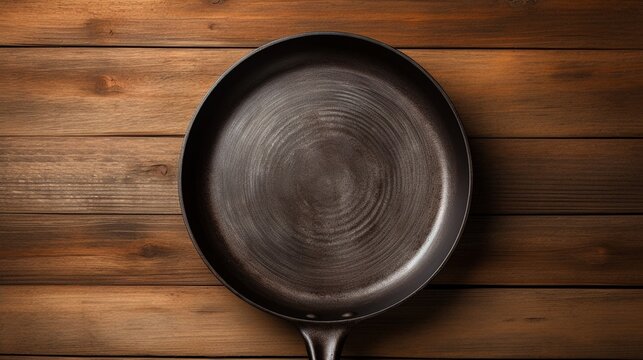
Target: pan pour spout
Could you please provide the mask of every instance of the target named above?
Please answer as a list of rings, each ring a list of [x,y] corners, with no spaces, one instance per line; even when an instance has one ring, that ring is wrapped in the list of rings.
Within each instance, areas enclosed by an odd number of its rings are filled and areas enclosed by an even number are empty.
[[[348,323],[328,324],[303,323],[299,325],[299,329],[305,340],[308,354],[310,360],[339,360],[344,342],[352,324]]]

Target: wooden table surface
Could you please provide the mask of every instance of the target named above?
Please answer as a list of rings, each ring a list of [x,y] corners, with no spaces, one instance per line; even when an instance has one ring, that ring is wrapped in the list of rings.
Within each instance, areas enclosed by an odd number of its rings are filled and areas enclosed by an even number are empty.
[[[436,281],[407,303],[354,329],[345,347],[345,356],[401,358],[643,358],[643,1],[556,0],[398,1],[191,0],[187,1],[115,0],[2,0],[0,8],[0,358],[39,359],[166,357],[304,357],[305,348],[294,327],[248,306],[215,281],[195,252],[181,219],[177,193],[177,159],[186,125],[205,92],[223,71],[255,46],[288,34],[321,30],[346,31],[374,37],[401,49],[425,67],[440,82],[452,98],[471,139],[475,185],[471,217],[456,252]]]

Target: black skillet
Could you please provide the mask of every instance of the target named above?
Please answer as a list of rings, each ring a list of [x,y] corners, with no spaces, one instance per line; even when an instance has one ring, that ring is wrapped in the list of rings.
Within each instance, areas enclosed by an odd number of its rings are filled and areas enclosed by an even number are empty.
[[[263,310],[294,322],[305,338],[310,359],[338,359],[347,330],[352,324],[395,306],[425,286],[440,269],[457,243],[467,216],[471,193],[471,164],[466,135],[450,101],[435,80],[410,58],[382,43],[359,36],[340,33],[311,33],[277,40],[250,53],[222,76],[204,99],[188,130],[180,164],[180,197],[184,218],[194,243],[207,265],[225,286],[247,302]]]

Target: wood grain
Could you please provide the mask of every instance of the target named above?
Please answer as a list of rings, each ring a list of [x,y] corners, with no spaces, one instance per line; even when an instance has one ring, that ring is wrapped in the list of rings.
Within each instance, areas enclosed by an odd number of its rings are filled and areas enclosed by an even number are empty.
[[[160,1],[144,0],[32,0],[0,2],[0,248],[0,360],[145,359],[245,358],[304,359],[304,343],[293,327],[240,301],[214,279],[194,250],[179,214],[176,178],[178,155],[187,124],[206,91],[222,72],[254,47],[278,37],[307,31],[334,30],[364,34],[398,47],[427,69],[441,84],[452,99],[471,139],[475,183],[471,215],[458,249],[433,284],[449,285],[424,289],[409,302],[355,328],[344,351],[347,358],[642,358],[643,350],[643,120],[643,1],[489,0],[470,1],[214,0]],[[604,289],[579,288],[594,285],[609,287]]]
[[[586,48],[641,48],[643,44],[643,5],[637,0],[615,1],[592,0],[571,2],[562,0],[454,1],[344,1],[338,0],[308,1],[282,0],[269,2],[257,0],[196,0],[176,2],[162,2],[147,0],[74,1],[51,0],[3,2],[3,20],[0,24],[0,37],[2,44],[17,45],[92,45],[175,46],[256,46],[279,37],[302,32],[328,30],[353,32],[377,38],[398,47],[491,47]]]
[[[0,290],[3,305],[0,310],[0,352],[15,354],[85,355],[260,356],[303,356],[305,352],[303,343],[293,326],[247,305],[223,287],[2,286]],[[643,350],[643,314],[640,310],[643,290],[535,289],[454,289],[450,290],[425,290],[397,309],[368,321],[357,327],[349,338],[344,352],[346,356],[434,357],[504,357],[529,358],[552,357],[599,358],[637,358]]]
[[[189,238],[181,217],[177,215],[20,215],[0,215],[0,284],[39,284],[214,285],[218,283],[197,254]],[[458,285],[603,285],[643,286],[643,216],[478,216],[469,219],[464,235],[449,262],[432,283]]]
[[[0,211],[38,213],[56,212],[69,213],[79,212],[92,213],[179,213],[176,169],[182,140],[178,138],[106,138],[0,138]]]
[[[0,283],[113,284],[180,284],[207,285],[218,284],[195,250],[180,215],[11,215],[0,215]]]
[[[183,49],[79,48],[0,49],[0,89],[0,135],[182,135],[203,96],[220,74],[249,51],[236,49]],[[474,137],[643,137],[643,51],[633,51],[441,50],[404,50],[440,82],[454,102],[469,135]]]
[[[116,213],[139,214],[180,214],[177,186],[177,164],[182,138],[98,137],[91,138],[65,137],[0,137],[0,213]],[[471,141],[475,182],[472,211],[477,214],[564,214],[627,213],[638,214],[643,212],[643,162],[639,161],[643,150],[643,139],[479,139]]]
[[[643,204],[643,162],[640,157],[643,152],[643,141],[639,140],[475,140],[471,142],[474,172],[474,195],[471,209],[475,213],[517,213],[526,214],[549,213],[639,213]]]
[[[0,93],[0,135],[113,135],[117,134],[134,135],[180,135],[184,132],[188,122],[208,89],[223,71],[245,54],[249,50],[204,50],[148,49],[87,49],[64,48],[60,49],[0,49],[0,69],[6,76],[0,77],[0,87],[6,90]]]

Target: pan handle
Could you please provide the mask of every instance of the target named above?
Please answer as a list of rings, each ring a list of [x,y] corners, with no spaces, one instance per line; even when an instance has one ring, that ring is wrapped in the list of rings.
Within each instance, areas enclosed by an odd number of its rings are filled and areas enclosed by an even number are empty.
[[[299,323],[298,327],[305,340],[308,354],[310,360],[339,360],[345,339],[351,327],[351,323],[338,323],[334,324],[322,323]]]

